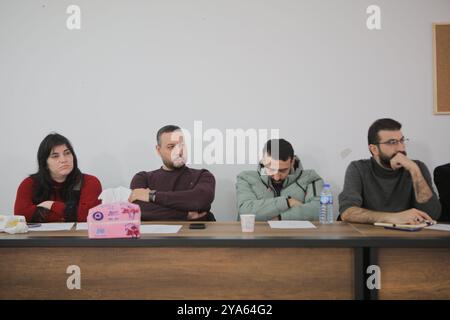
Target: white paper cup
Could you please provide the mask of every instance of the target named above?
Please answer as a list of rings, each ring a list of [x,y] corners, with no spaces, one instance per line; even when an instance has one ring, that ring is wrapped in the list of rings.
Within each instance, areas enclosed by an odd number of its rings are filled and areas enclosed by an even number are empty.
[[[254,232],[255,219],[255,215],[253,214],[243,214],[245,215],[240,215],[241,224],[242,232]]]

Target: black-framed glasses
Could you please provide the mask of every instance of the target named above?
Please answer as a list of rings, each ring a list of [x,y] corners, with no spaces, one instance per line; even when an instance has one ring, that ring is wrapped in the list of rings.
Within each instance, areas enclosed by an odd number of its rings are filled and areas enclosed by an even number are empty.
[[[391,139],[387,141],[383,142],[375,143],[378,145],[384,144],[392,146],[397,146],[399,144],[404,144],[410,141],[408,140],[410,139],[404,137],[399,140],[395,139]]]

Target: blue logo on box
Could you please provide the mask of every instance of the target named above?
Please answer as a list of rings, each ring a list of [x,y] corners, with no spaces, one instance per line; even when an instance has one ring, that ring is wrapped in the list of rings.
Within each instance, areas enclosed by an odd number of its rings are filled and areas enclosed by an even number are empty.
[[[99,212],[95,212],[93,215],[93,218],[98,221],[103,219],[104,215],[103,217],[103,213]]]

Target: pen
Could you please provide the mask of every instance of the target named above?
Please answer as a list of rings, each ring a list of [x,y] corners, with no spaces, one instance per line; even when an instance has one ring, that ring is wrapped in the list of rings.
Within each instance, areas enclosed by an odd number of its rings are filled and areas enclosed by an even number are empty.
[[[41,223],[27,223],[27,226],[30,228],[40,227],[41,225]]]
[[[396,224],[386,223],[374,223],[375,226],[390,227],[394,227],[398,226]]]

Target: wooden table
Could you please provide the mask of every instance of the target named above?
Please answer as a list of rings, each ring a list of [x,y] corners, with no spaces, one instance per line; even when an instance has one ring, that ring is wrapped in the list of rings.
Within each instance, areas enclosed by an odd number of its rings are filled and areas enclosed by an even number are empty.
[[[92,240],[87,238],[87,231],[47,232],[32,232],[21,235],[0,234],[0,299],[232,299],[394,299],[401,298],[450,299],[450,232],[423,230],[419,232],[394,231],[365,225],[348,224],[340,222],[330,225],[320,225],[316,223],[317,229],[301,229],[289,230],[271,229],[266,222],[257,222],[254,233],[241,233],[239,222],[209,222],[205,230],[190,230],[186,222],[160,222],[156,224],[183,224],[178,234],[156,235],[144,235],[139,239],[116,239]],[[367,266],[377,263],[381,269],[381,290],[368,290],[366,286]],[[66,272],[69,265],[79,266],[81,271],[81,289],[69,290],[66,283],[69,276]]]
[[[360,224],[352,225],[371,243],[366,249],[367,265],[378,265],[381,270],[381,289],[366,292],[371,299],[450,299],[450,232],[430,230],[425,229],[418,232],[411,232],[391,230]]]

